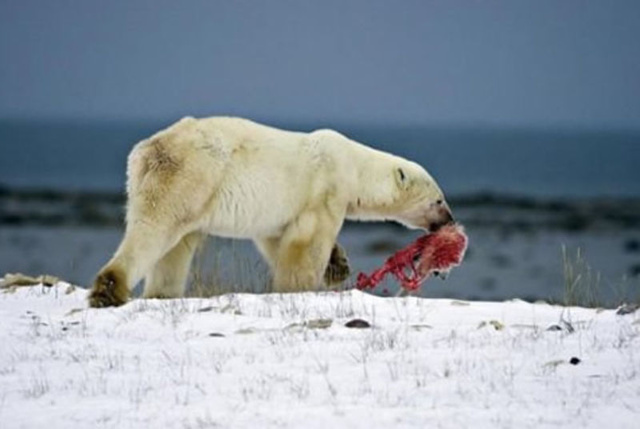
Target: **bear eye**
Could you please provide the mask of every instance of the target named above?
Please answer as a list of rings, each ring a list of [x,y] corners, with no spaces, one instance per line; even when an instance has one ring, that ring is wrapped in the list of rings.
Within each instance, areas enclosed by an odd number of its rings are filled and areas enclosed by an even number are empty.
[[[436,201],[437,206],[438,205],[442,205],[443,201],[444,200],[440,199]]]
[[[399,176],[401,181],[404,182],[406,178],[404,171],[400,168],[398,168],[398,170]]]

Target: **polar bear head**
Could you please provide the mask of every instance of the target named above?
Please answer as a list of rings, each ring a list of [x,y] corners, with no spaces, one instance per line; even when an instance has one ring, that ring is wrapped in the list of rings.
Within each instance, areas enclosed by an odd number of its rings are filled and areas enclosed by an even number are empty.
[[[367,165],[361,177],[360,194],[357,200],[357,208],[353,208],[349,217],[362,220],[393,220],[413,229],[423,229],[429,231],[435,231],[445,225],[453,222],[453,216],[442,191],[437,183],[425,169],[416,163],[397,156],[386,154],[375,158],[376,162]]]
[[[416,163],[404,159],[400,159],[395,163],[392,174],[394,183],[396,189],[395,194],[392,219],[410,228],[419,228],[431,231],[435,231],[445,225],[453,222],[453,216],[442,191],[437,183],[425,169]]]

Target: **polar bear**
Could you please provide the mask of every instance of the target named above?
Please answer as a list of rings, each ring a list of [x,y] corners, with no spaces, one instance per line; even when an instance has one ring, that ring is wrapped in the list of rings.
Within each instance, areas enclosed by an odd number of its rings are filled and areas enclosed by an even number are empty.
[[[414,162],[374,149],[352,140],[335,131],[326,129],[306,133],[281,130],[244,119],[231,117],[213,117],[201,119],[187,117],[135,145],[128,158],[126,227],[123,239],[113,257],[98,273],[89,296],[90,307],[119,306],[127,301],[131,290],[140,280],[145,279],[144,297],[171,298],[183,296],[192,257],[199,241],[205,234],[253,240],[272,271],[273,290],[277,292],[312,290],[325,284],[344,280],[348,275],[347,257],[335,241],[345,219],[369,221],[393,220],[412,228],[435,230],[453,219],[440,188],[427,171]]]

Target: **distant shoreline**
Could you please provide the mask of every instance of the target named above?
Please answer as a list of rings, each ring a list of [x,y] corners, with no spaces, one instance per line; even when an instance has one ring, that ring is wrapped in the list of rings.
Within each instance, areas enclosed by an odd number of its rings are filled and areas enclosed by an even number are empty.
[[[537,228],[572,231],[582,231],[592,229],[617,229],[640,228],[640,197],[585,197],[573,198],[543,197],[485,192],[449,196],[448,200],[460,222],[468,226],[507,229],[526,232]],[[44,188],[19,188],[0,185],[0,226],[38,225],[43,226],[122,226],[124,219],[124,207],[126,200],[124,192],[95,191],[66,191]],[[351,223],[355,227],[366,227],[370,224]]]
[[[447,193],[448,197],[470,195],[474,198],[480,190],[498,191],[496,195],[539,196],[544,198],[585,197],[604,195],[639,198],[638,185],[640,181],[640,130],[590,130],[551,128],[500,128],[445,125],[410,125],[341,123],[289,124],[277,121],[269,124],[289,129],[304,130],[329,127],[367,145],[411,160],[425,167]],[[94,190],[123,193],[128,153],[134,144],[168,125],[172,121],[37,121],[0,119],[0,144],[6,151],[0,159],[0,184],[13,189],[34,189],[38,186],[65,191]]]

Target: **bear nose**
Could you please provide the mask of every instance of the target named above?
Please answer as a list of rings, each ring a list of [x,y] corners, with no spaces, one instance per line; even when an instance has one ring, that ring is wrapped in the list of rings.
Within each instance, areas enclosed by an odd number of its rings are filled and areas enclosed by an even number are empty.
[[[450,210],[448,208],[444,216],[444,224],[446,225],[450,224],[455,223],[455,220]]]

